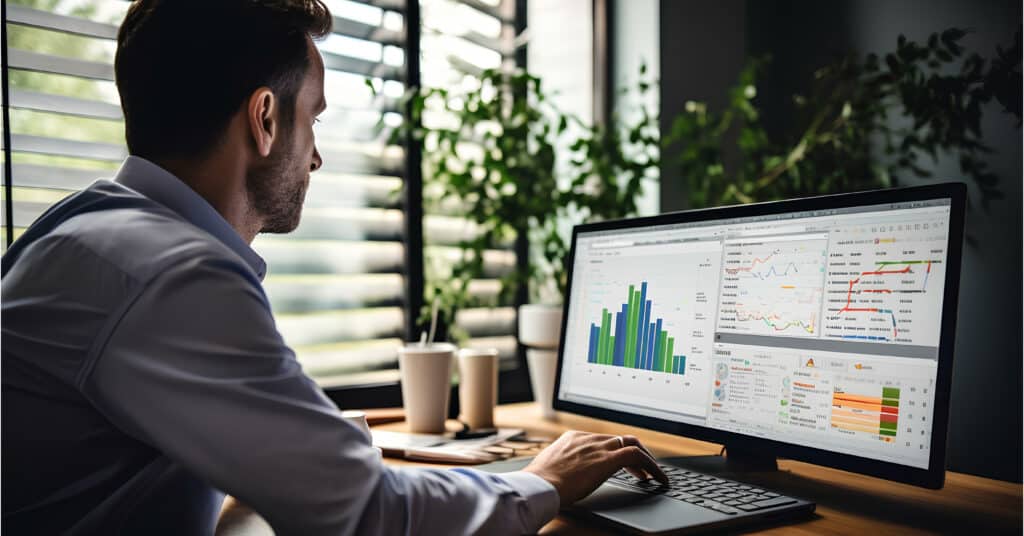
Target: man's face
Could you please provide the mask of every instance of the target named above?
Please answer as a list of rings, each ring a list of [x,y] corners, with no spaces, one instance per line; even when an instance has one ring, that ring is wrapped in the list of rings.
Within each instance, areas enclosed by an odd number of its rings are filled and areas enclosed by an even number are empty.
[[[298,226],[311,172],[319,168],[323,164],[315,143],[313,128],[316,118],[326,107],[324,92],[324,65],[312,42],[308,40],[309,67],[296,97],[293,121],[289,124],[282,124],[279,133],[280,140],[276,140],[265,163],[246,178],[252,207],[263,219],[262,233],[289,233]]]

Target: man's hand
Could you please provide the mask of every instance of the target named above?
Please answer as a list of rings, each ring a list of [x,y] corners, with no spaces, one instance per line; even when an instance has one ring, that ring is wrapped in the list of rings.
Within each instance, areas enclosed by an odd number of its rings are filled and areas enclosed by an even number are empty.
[[[524,470],[535,474],[551,483],[557,490],[564,507],[587,496],[619,469],[623,467],[639,478],[652,478],[667,484],[668,480],[648,450],[633,436],[617,436],[570,431],[563,434],[551,445],[542,451]]]

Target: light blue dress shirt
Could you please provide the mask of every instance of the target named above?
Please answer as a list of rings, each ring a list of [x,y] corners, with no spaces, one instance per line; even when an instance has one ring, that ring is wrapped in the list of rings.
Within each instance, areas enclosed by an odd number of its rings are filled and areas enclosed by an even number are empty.
[[[339,411],[302,369],[276,329],[268,301],[261,286],[266,265],[209,203],[171,174],[145,159],[128,157],[114,182],[100,181],[49,211],[3,256],[3,346],[4,528],[46,528],[73,533],[141,530],[198,533],[211,532],[225,491],[255,509],[280,534],[518,534],[536,531],[557,513],[560,501],[552,485],[525,471],[497,475],[471,470],[402,469],[385,467],[363,433],[340,417]],[[60,472],[48,469],[58,460],[66,466]]]

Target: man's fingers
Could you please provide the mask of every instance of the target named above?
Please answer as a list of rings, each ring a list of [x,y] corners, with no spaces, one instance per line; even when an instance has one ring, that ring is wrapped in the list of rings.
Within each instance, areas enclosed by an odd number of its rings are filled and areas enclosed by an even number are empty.
[[[648,471],[649,476],[663,482],[667,482],[667,478],[660,469],[653,454],[634,436],[625,435],[627,436],[621,436],[625,446],[632,446],[641,449],[646,455],[649,458],[653,461],[655,466],[658,470],[654,472]]]
[[[613,459],[622,467],[631,467],[644,470],[660,482],[667,484],[669,480],[657,464],[654,458],[641,448],[637,446],[629,446],[612,452]]]
[[[636,446],[634,441],[629,443],[628,439],[633,436],[608,436],[601,440],[599,444],[604,450],[615,451],[630,446]],[[646,480],[653,477],[641,468],[634,466],[625,466],[624,468],[631,474],[637,478],[642,480]]]
[[[637,437],[629,435],[622,436],[624,446],[636,446],[640,448],[644,451],[653,459],[655,458],[653,454],[640,441]]]

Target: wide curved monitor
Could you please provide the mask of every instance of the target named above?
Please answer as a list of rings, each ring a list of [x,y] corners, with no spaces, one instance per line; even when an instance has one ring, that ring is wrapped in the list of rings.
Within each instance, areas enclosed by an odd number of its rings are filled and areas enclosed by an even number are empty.
[[[694,211],[575,226],[554,402],[557,409],[810,462],[934,488],[942,487],[966,189],[958,183]]]

